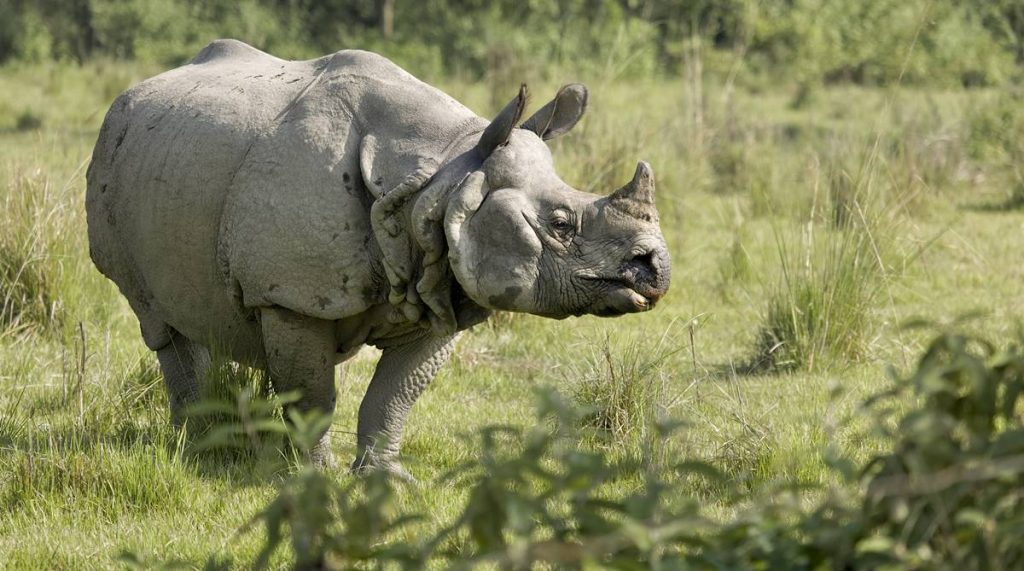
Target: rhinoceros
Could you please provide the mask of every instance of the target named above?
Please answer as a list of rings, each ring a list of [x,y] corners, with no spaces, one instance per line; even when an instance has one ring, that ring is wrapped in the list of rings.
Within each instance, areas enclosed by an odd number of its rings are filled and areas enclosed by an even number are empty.
[[[332,413],[336,403],[335,366],[368,344],[383,350],[358,414],[356,470],[375,469],[406,477],[398,458],[403,426],[411,407],[452,352],[456,335],[501,310],[558,318],[587,314],[614,316],[651,309],[670,287],[670,257],[659,226],[651,167],[641,161],[631,182],[604,197],[575,190],[557,176],[546,141],[572,129],[587,108],[587,88],[570,84],[523,122],[526,87],[492,120],[485,120],[439,90],[420,81],[384,57],[364,51],[346,50],[308,61],[285,61],[236,40],[218,40],[205,47],[191,62],[135,85],[117,98],[105,117],[88,171],[86,205],[91,256],[97,268],[119,287],[138,319],[145,346],[156,352],[166,384],[173,423],[183,425],[187,405],[196,400],[214,347],[235,361],[266,370],[275,392],[301,391],[294,408]],[[317,463],[331,463],[326,433],[310,454]]]

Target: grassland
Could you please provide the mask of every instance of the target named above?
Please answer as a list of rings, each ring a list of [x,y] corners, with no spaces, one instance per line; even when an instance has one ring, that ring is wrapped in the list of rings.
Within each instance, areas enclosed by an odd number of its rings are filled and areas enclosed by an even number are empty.
[[[400,502],[435,517],[418,525],[433,529],[450,520],[466,500],[466,491],[437,477],[480,452],[465,436],[491,423],[532,424],[535,389],[549,385],[592,404],[612,402],[625,413],[616,437],[582,443],[627,456],[648,436],[631,425],[645,406],[692,423],[665,445],[672,457],[710,460],[735,481],[755,491],[773,483],[819,483],[835,479],[821,458],[828,445],[862,458],[885,443],[867,436],[857,408],[863,397],[887,386],[886,364],[907,369],[921,348],[924,334],[899,327],[910,317],[947,323],[961,314],[982,313],[965,326],[996,340],[1010,336],[1024,310],[1024,215],[1015,146],[1021,106],[1004,93],[836,87],[805,91],[683,80],[620,80],[613,73],[586,80],[592,91],[590,112],[576,132],[553,145],[560,173],[578,187],[604,194],[626,181],[637,159],[649,160],[657,175],[662,226],[674,260],[672,291],[654,312],[609,320],[583,318],[557,322],[529,316],[502,316],[462,337],[458,355],[415,407],[404,446],[407,465],[423,484],[402,488]],[[179,558],[200,566],[209,553],[224,553],[243,567],[256,551],[260,535],[235,533],[272,495],[294,466],[274,448],[244,452],[203,452],[169,428],[161,379],[125,302],[89,262],[83,206],[85,169],[106,107],[121,89],[157,71],[123,64],[93,64],[83,68],[56,65],[0,68],[0,283],[5,312],[0,317],[0,561],[9,569],[118,567],[115,557],[124,549],[157,559]],[[373,369],[371,353],[341,366],[333,447],[341,459],[352,453],[357,407]],[[514,93],[499,86],[446,80],[441,87],[483,115]],[[724,517],[713,488],[681,489]],[[635,378],[647,384],[615,401],[614,383]],[[554,92],[556,85],[530,85],[538,100]]]

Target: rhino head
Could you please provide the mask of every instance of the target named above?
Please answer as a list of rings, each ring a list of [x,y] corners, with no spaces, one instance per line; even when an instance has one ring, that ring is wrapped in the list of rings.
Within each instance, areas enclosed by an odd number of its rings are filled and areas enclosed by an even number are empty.
[[[570,131],[586,110],[587,91],[582,85],[570,85],[519,127],[526,98],[525,88],[486,128],[473,151],[484,162],[466,176],[452,194],[443,219],[451,270],[466,295],[483,308],[524,312],[555,318],[586,314],[614,316],[651,309],[666,292],[670,282],[670,257],[661,231],[654,199],[654,180],[650,166],[640,161],[632,181],[605,197],[576,190],[563,181],[555,172],[551,153],[544,141]]]

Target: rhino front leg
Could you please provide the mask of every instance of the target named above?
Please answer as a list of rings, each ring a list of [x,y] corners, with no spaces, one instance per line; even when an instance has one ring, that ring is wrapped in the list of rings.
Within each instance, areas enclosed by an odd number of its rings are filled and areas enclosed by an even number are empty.
[[[335,407],[336,396],[334,358],[336,347],[333,322],[302,315],[282,308],[273,307],[261,310],[260,319],[267,362],[267,371],[275,391],[279,394],[291,391],[300,391],[300,399],[288,407],[302,411],[319,410],[328,415],[332,415]],[[313,463],[322,467],[333,466],[333,461],[327,431],[319,435],[318,444],[309,452]]]
[[[358,429],[358,455],[352,467],[354,471],[370,469],[381,469],[404,479],[413,479],[400,465],[399,452],[404,425],[410,409],[449,357],[454,347],[455,336],[442,337],[431,335],[426,335],[409,343],[386,348],[383,352],[359,410]]]

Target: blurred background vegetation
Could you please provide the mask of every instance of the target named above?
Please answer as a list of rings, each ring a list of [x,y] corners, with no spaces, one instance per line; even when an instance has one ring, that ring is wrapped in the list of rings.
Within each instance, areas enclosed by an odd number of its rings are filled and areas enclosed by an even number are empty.
[[[680,74],[694,46],[701,45],[706,73],[726,75],[754,83],[782,78],[801,84],[830,83],[985,86],[1002,85],[1019,78],[1024,55],[1024,2],[1017,0],[342,0],[4,0],[0,5],[0,62],[61,60],[81,63],[100,58],[132,59],[168,66],[185,62],[214,37],[236,37],[282,57],[307,58],[354,46],[382,52],[424,77],[458,75],[476,79],[499,70],[535,74],[550,73],[564,67],[605,69],[613,62],[619,75]]]

